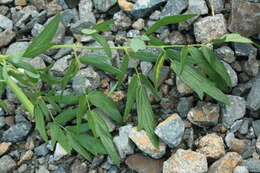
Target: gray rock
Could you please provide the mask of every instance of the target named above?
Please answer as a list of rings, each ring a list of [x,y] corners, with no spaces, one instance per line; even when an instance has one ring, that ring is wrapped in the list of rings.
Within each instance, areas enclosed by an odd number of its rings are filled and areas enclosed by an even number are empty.
[[[207,43],[208,42],[211,40],[216,39],[222,36],[227,33],[225,17],[221,14],[216,14],[218,15],[205,17],[200,19],[194,23],[194,32],[196,39],[197,42]]]
[[[8,4],[13,2],[13,0],[0,0],[0,4]]]
[[[1,116],[0,117],[0,130],[3,126],[4,128],[5,122],[5,117]]]
[[[232,125],[229,130],[231,133],[234,133],[238,131],[243,123],[243,119],[239,119],[241,120],[236,120]]]
[[[238,77],[236,73],[229,64],[223,61],[221,62],[223,63],[225,68],[226,68],[228,74],[229,74],[231,81],[232,87],[233,87],[237,86],[238,82]]]
[[[78,18],[78,13],[76,9],[67,9],[65,10],[61,13],[61,21],[66,28],[70,27],[73,22],[74,24],[75,20],[78,20],[79,16]]]
[[[71,49],[64,48],[60,48],[62,49],[59,49],[57,53],[57,54],[52,58],[56,60],[59,59],[64,56],[69,54],[71,51]],[[66,36],[64,39],[64,44],[73,44],[74,40],[74,38],[69,36]]]
[[[140,65],[142,73],[145,75],[147,75],[150,71],[152,68],[153,64],[149,62],[143,61],[141,61]]]
[[[183,82],[182,81],[179,77],[176,77],[176,84],[178,92],[182,95],[187,95],[193,93],[193,90]]]
[[[40,166],[40,168],[36,170],[36,172],[34,173],[50,173],[48,169],[44,166]]]
[[[94,71],[95,70],[91,67],[90,67],[83,69],[78,72],[76,76],[72,79],[72,87],[74,91],[74,92],[79,93],[83,93],[87,90],[90,91],[95,89],[99,87],[100,83],[100,77],[98,73]]]
[[[222,46],[222,47],[215,49],[215,54],[219,57],[221,58],[228,63],[233,63],[236,59],[235,54],[234,56],[234,52],[230,47],[226,46]]]
[[[148,16],[150,13],[160,5],[165,2],[167,1],[165,0],[137,0],[137,1],[134,5],[131,11],[131,14],[135,17],[137,18],[144,17]]]
[[[129,30],[127,34],[128,39],[129,38],[132,38],[136,37],[140,35],[140,31],[138,30]]]
[[[208,10],[207,5],[205,1],[206,0],[189,0],[188,5],[188,9],[193,12],[196,12],[196,14],[201,15],[208,14]]]
[[[192,108],[194,99],[192,98],[194,97],[181,97],[177,105],[177,111],[180,115],[182,117],[186,117],[191,108]]]
[[[33,27],[31,31],[32,36],[35,37],[37,36],[43,31],[44,27],[44,26],[38,23],[36,23]]]
[[[16,170],[20,173],[24,173],[27,169],[28,168],[27,164],[23,164]]]
[[[248,61],[247,60],[244,64],[244,71],[250,76],[257,76],[257,75],[259,71],[259,63],[257,59],[255,58],[249,58]]]
[[[243,135],[246,135],[247,134],[249,129],[249,125],[251,124],[252,120],[253,119],[248,118],[244,118],[243,122],[239,130],[239,133]]]
[[[257,111],[260,107],[260,72],[257,76],[255,81],[248,95],[247,100],[247,108],[251,109],[249,110]]]
[[[244,56],[252,58],[256,58],[257,52],[257,48],[256,48],[252,45],[251,44],[237,43],[233,43],[234,51],[235,49],[235,54],[238,56]]]
[[[60,74],[64,74],[66,69],[69,67],[69,60],[73,57],[70,55],[66,55],[68,56],[65,56],[62,58],[56,61],[53,66],[50,70],[56,73]]]
[[[120,12],[115,13],[113,17],[113,19],[117,19],[116,20],[112,26],[111,24],[113,31],[121,30],[125,30],[129,28],[132,24],[131,18],[126,15],[123,11],[118,11]]]
[[[12,43],[8,48],[6,52],[6,54],[17,54],[21,53],[29,46],[29,42],[14,42],[16,43]]]
[[[60,159],[68,154],[62,146],[58,143],[57,142],[54,153],[53,160],[56,161],[60,160]]]
[[[116,4],[117,1],[115,0],[93,0],[94,5],[96,9],[102,12],[105,12],[109,10],[112,6]]]
[[[93,12],[92,11],[93,5],[91,0],[80,0],[78,7],[79,5],[79,16],[80,20],[92,23],[94,23],[95,25],[96,21],[95,16]]]
[[[223,125],[227,128],[230,128],[235,121],[241,118],[245,115],[246,107],[246,100],[245,102],[244,98],[237,96],[228,95],[229,101],[230,101],[230,105],[221,105],[222,121]]]
[[[0,172],[2,173],[6,173],[13,169],[15,166],[16,168],[16,162],[8,155],[6,155],[0,158]]]
[[[4,16],[8,13],[9,9],[8,7],[4,5],[0,5],[0,15],[3,15]]]
[[[208,3],[210,8],[212,8],[212,6],[216,14],[217,13],[221,13],[224,7],[224,5],[223,0],[207,0]]]
[[[75,23],[71,24],[70,29],[72,33],[77,34],[82,34],[81,31],[83,29],[88,29],[95,25],[95,24],[91,22],[87,22],[83,20],[77,20]]]
[[[4,30],[6,31],[0,32],[0,48],[6,46],[15,38],[16,34],[16,33],[11,30],[8,29]]]
[[[260,120],[256,120],[252,122],[252,126],[255,134],[255,136],[259,136],[260,134]]]
[[[140,18],[132,24],[132,27],[135,29],[140,31],[141,30],[145,27],[145,23],[144,19]]]
[[[129,137],[128,137],[130,132],[132,128],[132,125],[127,125],[119,128],[119,136],[114,137],[114,139],[113,140],[118,150],[119,154],[122,159],[124,159],[127,155],[135,153],[134,152],[134,146]]]
[[[234,169],[233,173],[249,173],[248,169],[246,168],[248,167],[242,166],[238,166]]]
[[[19,123],[11,126],[8,130],[4,131],[2,138],[3,141],[10,142],[17,142],[23,140],[29,133],[31,129],[32,125],[28,122],[26,123]]]
[[[260,33],[260,17],[259,13],[260,9],[260,3],[252,3],[242,0],[232,0],[231,2],[232,8],[231,17],[229,28],[230,31],[233,32],[240,33],[241,35],[249,37],[256,34]]]
[[[48,144],[44,143],[34,149],[35,154],[38,156],[43,156],[47,155],[49,151],[47,147],[47,145]]]
[[[155,130],[155,134],[170,147],[173,148],[177,146],[181,143],[185,128],[184,122],[182,120],[179,116],[178,114],[174,114],[172,115],[158,125]]]
[[[155,10],[149,17],[149,19],[154,20],[159,20],[161,15],[161,11],[157,10]]]
[[[244,166],[246,166],[249,171],[250,172],[255,173],[259,173],[260,171],[260,160],[255,159],[251,158],[250,159],[244,160],[241,165]]]
[[[27,58],[23,60],[28,63],[32,66],[37,69],[42,69],[46,67],[46,65],[42,57],[38,56],[37,57],[30,59]]]
[[[165,16],[170,16],[179,14],[185,9],[188,7],[188,0],[168,0],[168,1],[164,8],[163,9],[161,15],[160,13],[160,18],[167,17]]]
[[[158,84],[159,86],[167,79],[168,79],[169,74],[170,72],[170,68],[168,66],[164,66],[161,68],[160,75]],[[154,68],[149,72],[148,76],[152,81],[153,79],[153,75],[155,68]]]
[[[256,143],[256,150],[260,156],[260,135],[259,135],[257,140]]]

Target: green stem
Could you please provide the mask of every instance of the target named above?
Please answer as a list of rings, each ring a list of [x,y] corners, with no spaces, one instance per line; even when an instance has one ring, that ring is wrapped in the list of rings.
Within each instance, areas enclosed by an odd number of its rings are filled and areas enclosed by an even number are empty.
[[[34,114],[34,106],[28,98],[17,84],[9,77],[7,77],[6,82],[7,86],[12,90],[20,101],[25,107],[29,112],[31,115],[32,117]]]

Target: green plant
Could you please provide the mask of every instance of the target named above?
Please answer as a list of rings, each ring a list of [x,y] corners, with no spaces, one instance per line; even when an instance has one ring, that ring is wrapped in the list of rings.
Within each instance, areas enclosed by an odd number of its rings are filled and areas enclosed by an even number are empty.
[[[34,117],[36,122],[36,127],[43,139],[47,142],[50,135],[52,146],[57,142],[61,144],[64,149],[69,152],[73,149],[79,153],[88,160],[91,160],[93,155],[104,154],[108,154],[116,165],[119,166],[120,160],[106,124],[100,115],[101,114],[93,109],[98,108],[107,113],[111,119],[120,124],[128,120],[133,105],[136,103],[137,107],[138,121],[138,129],[144,129],[147,133],[154,145],[158,148],[158,140],[154,132],[156,124],[151,104],[148,97],[147,90],[150,90],[153,95],[160,100],[160,95],[158,91],[161,67],[162,68],[166,61],[179,78],[196,92],[200,99],[206,94],[223,103],[229,104],[228,97],[223,93],[229,91],[231,87],[230,77],[222,64],[206,44],[180,45],[169,45],[152,36],[152,33],[164,25],[173,24],[186,20],[196,15],[179,15],[166,17],[158,21],[141,36],[131,39],[127,46],[110,47],[106,40],[100,33],[110,31],[109,25],[115,20],[109,20],[97,25],[90,29],[83,29],[82,33],[90,36],[100,44],[100,47],[93,47],[74,45],[55,45],[51,42],[56,33],[61,18],[58,14],[46,27],[24,52],[13,55],[0,55],[0,85],[1,97],[4,92],[5,87],[9,87],[32,117]],[[88,64],[105,72],[114,75],[117,82],[108,95],[98,91],[87,91],[83,94],[79,95],[72,93],[64,95],[64,91],[67,85],[80,69],[80,64]],[[36,69],[24,61],[23,58],[32,58],[41,54],[50,49],[58,49],[61,48],[69,48],[73,50],[74,56],[66,73],[63,77],[50,76],[47,72],[53,66],[51,65],[43,69]],[[156,63],[152,81],[149,80],[147,76],[140,74],[138,68],[135,68],[136,75],[132,76],[131,81],[128,87],[127,100],[124,112],[122,116],[116,105],[109,96],[112,93],[121,85],[125,78],[127,71],[129,60],[132,58]],[[219,39],[213,41],[210,43],[239,42],[253,44],[260,46],[248,39],[236,34],[228,34]],[[121,50],[125,52],[121,64],[119,68],[112,66],[106,62],[112,59],[112,49]],[[60,85],[62,89],[61,94],[57,94],[56,89],[42,91],[34,85],[40,80],[47,85]],[[91,49],[95,50],[99,49],[104,50],[107,56],[101,56],[93,54],[87,54],[78,58],[77,49]],[[160,49],[160,54],[156,54],[146,51],[147,48],[155,48]],[[74,125],[68,122],[75,119],[77,121]],[[5,102],[1,101],[1,106],[6,108]],[[67,106],[63,109],[60,107],[63,103]],[[47,107],[48,103],[52,106],[52,110]],[[86,116],[88,121],[82,119]]]

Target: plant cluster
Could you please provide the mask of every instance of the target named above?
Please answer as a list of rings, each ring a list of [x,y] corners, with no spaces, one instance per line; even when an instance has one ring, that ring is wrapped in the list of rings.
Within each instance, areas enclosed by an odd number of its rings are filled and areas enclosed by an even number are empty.
[[[92,159],[93,155],[104,154],[108,154],[118,167],[120,163],[120,158],[113,143],[112,137],[105,122],[95,108],[98,108],[107,113],[110,118],[119,124],[126,122],[129,118],[133,105],[136,104],[138,119],[138,130],[142,129],[146,131],[154,146],[158,147],[158,139],[154,132],[156,123],[152,108],[147,92],[149,90],[157,99],[161,99],[158,91],[160,75],[163,65],[170,64],[170,67],[182,81],[195,91],[201,100],[205,94],[210,96],[216,100],[225,104],[229,104],[228,97],[223,93],[227,93],[231,87],[231,80],[224,66],[214,54],[212,50],[205,44],[183,45],[170,45],[165,43],[153,36],[153,32],[163,26],[184,21],[195,16],[194,14],[180,15],[166,17],[158,21],[141,36],[131,39],[126,46],[110,47],[106,40],[100,33],[110,31],[109,25],[115,20],[109,20],[99,24],[90,29],[83,29],[82,33],[90,36],[101,45],[98,47],[92,47],[76,45],[55,45],[51,42],[57,31],[60,20],[59,14],[53,18],[44,29],[31,43],[25,51],[18,54],[10,55],[0,55],[0,84],[1,98],[6,87],[9,87],[32,117],[35,119],[37,129],[44,140],[48,142],[50,137],[52,146],[57,142],[67,151],[71,153],[72,149],[76,151],[88,160]],[[86,91],[82,94],[77,94],[73,93],[67,94],[63,93],[70,81],[77,73],[80,70],[81,64],[86,64],[94,67],[114,76],[117,82],[108,95],[99,91]],[[63,77],[52,76],[48,72],[52,65],[42,69],[36,69],[24,61],[24,58],[33,58],[41,54],[50,49],[58,49],[61,48],[68,48],[73,50],[73,58],[68,69]],[[131,77],[131,80],[128,86],[127,97],[124,113],[121,114],[117,106],[109,96],[114,91],[124,82],[127,72],[129,60],[132,58],[155,63],[153,77],[153,81],[149,80],[147,76],[139,72],[138,68],[135,68],[135,75]],[[248,39],[236,34],[228,34],[217,40],[212,40],[211,44],[217,44],[225,42],[236,42],[253,44],[259,46]],[[112,49],[125,51],[119,68],[113,66],[109,63],[112,59]],[[97,49],[104,50],[106,56],[102,56],[94,54],[89,54],[79,57],[77,49]],[[46,85],[61,85],[62,91],[59,95],[55,89],[41,91],[36,85],[40,80]],[[159,54],[149,52],[146,48],[156,48],[160,50]],[[6,108],[8,107],[1,99],[1,107]],[[69,123],[73,120],[76,120],[76,124]],[[46,105],[52,105],[51,109]]]

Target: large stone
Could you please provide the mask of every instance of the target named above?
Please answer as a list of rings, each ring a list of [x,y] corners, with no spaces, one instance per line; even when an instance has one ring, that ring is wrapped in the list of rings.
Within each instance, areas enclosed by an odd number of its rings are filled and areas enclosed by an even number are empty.
[[[179,100],[178,104],[177,105],[177,111],[180,115],[182,117],[186,117],[191,108],[192,108],[194,99],[193,97],[181,97]]]
[[[3,133],[2,140],[8,142],[15,142],[22,141],[29,133],[31,129],[32,125],[28,122],[22,122],[24,123],[20,123],[13,125],[7,130]]]
[[[6,155],[0,158],[0,172],[3,173],[7,173],[11,170],[16,166],[16,162],[8,155]]]
[[[217,159],[223,156],[224,156],[225,152],[224,144],[223,139],[219,136],[215,134],[208,134],[200,139],[197,147],[198,149],[196,151],[205,155],[206,155],[207,158],[212,159]]]
[[[108,10],[114,5],[115,5],[117,1],[115,0],[93,0],[94,5],[96,9],[102,12],[106,12]]]
[[[0,32],[0,48],[6,46],[15,38],[16,34],[16,33],[11,30],[8,29],[2,32]]]
[[[177,146],[181,143],[185,128],[184,122],[182,120],[179,116],[178,114],[174,114],[172,115],[158,125],[155,130],[156,135],[160,137],[159,138],[172,148],[176,147]]]
[[[230,105],[223,105],[221,106],[222,120],[223,123],[226,128],[230,128],[235,121],[236,120],[240,119],[240,118],[244,117],[244,116],[246,112],[246,100],[245,102],[244,98],[237,96],[228,95],[229,101],[230,101]]]
[[[134,142],[139,149],[153,158],[157,159],[162,157],[165,154],[166,150],[166,146],[163,142],[159,142],[159,149],[156,148],[152,143],[146,132],[143,130],[138,131],[136,127],[135,127],[133,128],[132,128],[129,135],[130,139]]]
[[[11,44],[8,48],[6,52],[6,54],[17,54],[21,53],[26,50],[26,49],[29,45],[29,42],[15,42]]]
[[[205,1],[206,0],[189,0],[188,5],[188,11],[193,12],[198,15],[201,15],[208,14],[208,10],[207,5]]]
[[[234,168],[242,162],[242,160],[241,156],[237,153],[233,152],[230,152],[226,154],[226,155],[215,162],[210,166],[208,173],[233,173]]]
[[[243,0],[232,0],[232,4],[231,21],[229,26],[229,30],[232,32],[236,32],[241,34],[241,35],[249,37],[250,36],[260,33],[260,17],[259,13],[260,9],[260,3],[253,3]]]
[[[92,11],[93,5],[91,0],[80,0],[79,7],[79,14],[80,20],[93,23],[97,23],[96,22],[95,16]]]
[[[259,173],[260,171],[260,160],[255,159],[251,158],[250,159],[244,160],[241,165],[246,166],[248,168],[249,172],[255,173]]]
[[[188,7],[188,0],[168,0],[167,4],[165,6],[162,11],[161,15],[159,16],[162,18],[168,16],[176,15],[181,13],[182,11]]]
[[[69,67],[69,62],[72,57],[71,55],[66,55],[68,56],[65,56],[55,62],[53,66],[50,70],[54,72],[55,73],[59,74],[60,75],[65,74],[66,69]]]
[[[255,81],[251,89],[249,95],[248,93],[247,102],[247,107],[250,109],[254,111],[257,111],[260,107],[260,72],[257,76]]]
[[[208,166],[206,156],[202,154],[189,150],[178,149],[177,152],[172,155],[168,160],[164,162],[163,167],[163,173],[206,173],[208,169]]]
[[[200,19],[194,23],[194,32],[196,39],[197,43],[198,42],[206,43],[214,39],[216,39],[222,36],[227,33],[226,24],[226,22],[224,16],[221,14],[216,14],[218,15],[205,17]]]

